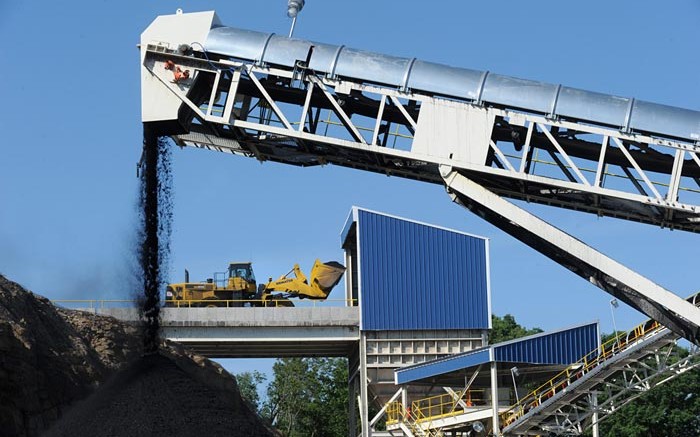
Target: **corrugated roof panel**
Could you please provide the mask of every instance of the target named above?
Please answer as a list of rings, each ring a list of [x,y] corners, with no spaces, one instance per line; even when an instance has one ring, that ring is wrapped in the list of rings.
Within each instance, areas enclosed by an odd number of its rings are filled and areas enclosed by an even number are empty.
[[[460,354],[452,355],[423,363],[405,367],[395,370],[395,380],[397,384],[404,384],[465,369],[494,361],[500,363],[516,363],[552,365],[568,365],[578,361],[584,356],[598,347],[598,324],[594,322],[557,331],[537,334],[492,345],[488,347]]]
[[[490,362],[490,348],[485,348],[463,354],[459,354],[429,362],[430,363],[418,365],[396,370],[395,373],[395,384],[401,384],[427,378],[471,367]]]
[[[568,329],[550,333],[540,334],[523,339],[494,346],[494,357],[497,362],[523,362],[535,364],[569,364],[575,362],[598,346],[598,327],[596,322]]]
[[[359,252],[361,320],[363,330],[488,329],[490,316],[488,304],[487,252],[485,239],[459,232],[359,209],[357,211]]]

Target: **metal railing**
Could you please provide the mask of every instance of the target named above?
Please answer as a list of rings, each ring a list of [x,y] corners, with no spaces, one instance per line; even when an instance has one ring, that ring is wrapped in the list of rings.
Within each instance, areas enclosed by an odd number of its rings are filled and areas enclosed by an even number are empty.
[[[433,396],[413,401],[410,408],[405,409],[401,402],[392,402],[387,408],[387,425],[391,425],[403,421],[409,418],[413,421],[419,423],[462,414],[470,408],[477,408],[489,405],[485,395],[485,390],[481,389],[458,392],[457,396],[447,393]]]
[[[405,414],[405,410],[402,403],[400,401],[396,401],[388,404],[386,411],[386,425],[394,425],[403,420]]]
[[[257,299],[245,299],[217,300],[210,299],[206,300],[171,300],[165,301],[164,307],[181,308],[214,307],[230,308],[253,307],[309,307],[356,306],[358,300],[354,299],[335,299],[315,300],[307,299],[290,301],[290,300],[271,299],[267,300]],[[344,305],[335,305],[340,303]]]
[[[667,329],[657,321],[650,319],[639,325],[630,331],[621,333],[608,340],[599,347],[595,349],[531,392],[499,415],[502,428],[508,426],[533,409],[554,396],[595,368],[603,364],[613,357],[618,355],[632,346],[649,337]],[[700,292],[686,299],[697,306],[700,302]]]
[[[447,393],[421,399],[412,402],[411,409],[416,418],[419,422],[457,415],[463,413],[469,408],[487,405],[487,401],[485,395],[485,390],[479,389],[477,390],[467,390],[461,393],[457,396]]]
[[[93,310],[109,308],[131,308],[137,306],[134,300],[120,299],[59,299],[50,301],[54,304],[69,309],[86,309]]]
[[[252,307],[289,307],[290,301],[276,300],[236,299],[234,300],[173,300],[164,301],[164,308],[190,308],[213,307],[231,308]],[[138,307],[137,303],[133,300],[123,299],[59,299],[51,301],[55,304],[70,309],[99,310],[113,308],[134,308]],[[336,299],[314,300],[304,299],[304,300],[293,300],[294,307],[324,307],[357,306],[357,299]]]
[[[387,408],[387,419],[386,426],[398,425],[399,423],[407,425],[412,435],[416,437],[430,437],[437,436],[439,432],[434,432],[429,429],[424,429],[418,422],[416,416],[412,413],[410,408],[404,408],[403,404],[397,401],[389,404]]]

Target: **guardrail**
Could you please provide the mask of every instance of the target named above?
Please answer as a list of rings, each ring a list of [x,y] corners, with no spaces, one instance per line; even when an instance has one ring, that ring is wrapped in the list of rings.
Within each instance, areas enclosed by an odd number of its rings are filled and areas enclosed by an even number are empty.
[[[137,306],[134,300],[118,299],[59,299],[55,300],[51,300],[52,303],[59,306],[70,309],[86,309],[93,310],[109,308],[135,308]]]
[[[464,412],[468,408],[487,405],[484,389],[477,390],[468,390],[456,396],[447,393],[417,400],[412,402],[411,410],[418,422],[437,419],[456,415]]]
[[[165,301],[164,307],[169,308],[186,308],[209,307],[235,308],[248,307],[311,307],[334,306],[356,306],[358,300],[354,299],[328,299],[322,300],[300,299],[292,301],[288,300],[273,299],[269,300],[255,299],[214,300],[210,299],[208,300],[175,300]]]
[[[615,356],[641,341],[666,329],[663,325],[654,320],[650,319],[639,325],[630,331],[621,333],[610,339],[595,349],[537,388],[500,414],[501,426],[505,427],[514,422],[534,408],[540,405],[586,374],[593,369],[603,364]],[[686,299],[698,307],[700,303],[700,292]]]
[[[213,307],[230,308],[253,307],[289,307],[290,301],[276,300],[235,299],[237,300],[187,300],[165,301],[163,307],[168,308],[190,308]],[[57,300],[52,300],[53,303],[66,308],[71,309],[99,310],[113,308],[135,308],[139,306],[134,300],[104,299],[59,299]],[[293,301],[294,307],[318,307],[357,306],[357,299],[332,299],[318,300],[301,299]]]
[[[401,402],[392,402],[387,408],[387,424],[389,425],[404,421],[406,417],[410,417],[413,421],[418,422],[432,421],[441,418],[454,416],[462,414],[469,408],[476,408],[489,405],[485,395],[485,390],[481,389],[476,390],[467,390],[460,393],[456,396],[448,393],[433,396],[413,401],[410,408],[405,408]]]

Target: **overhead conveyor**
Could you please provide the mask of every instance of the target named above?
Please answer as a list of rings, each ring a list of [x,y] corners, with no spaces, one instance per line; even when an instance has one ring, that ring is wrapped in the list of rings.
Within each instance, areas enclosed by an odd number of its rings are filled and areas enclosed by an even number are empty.
[[[332,164],[445,185],[455,201],[696,344],[700,343],[700,309],[504,199],[513,198],[691,232],[700,232],[700,112],[562,86],[426,62],[223,26],[214,12],[159,16],[141,36],[142,120],[180,144],[224,152],[257,159],[302,166]]]

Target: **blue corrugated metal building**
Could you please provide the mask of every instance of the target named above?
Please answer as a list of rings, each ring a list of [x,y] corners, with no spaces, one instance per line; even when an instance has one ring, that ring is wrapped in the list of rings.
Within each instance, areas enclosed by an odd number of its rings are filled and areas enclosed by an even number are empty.
[[[380,407],[400,396],[405,407],[409,402],[442,393],[445,387],[455,390],[476,390],[481,393],[480,410],[497,417],[497,409],[506,407],[518,390],[515,383],[532,383],[550,378],[598,346],[598,325],[593,323],[488,346],[488,332],[491,328],[491,304],[489,270],[489,241],[485,238],[353,206],[341,232],[341,243],[345,252],[346,280],[346,297],[359,306],[360,324],[360,340],[358,354],[350,357],[350,400],[359,399],[363,430],[370,426],[368,403],[374,398]],[[522,373],[523,379],[516,381],[514,368]],[[484,410],[487,401],[492,408]]]
[[[341,234],[341,242],[346,253],[347,276],[349,295],[360,302],[360,329],[368,331],[394,330],[418,330],[489,329],[491,320],[488,248],[489,239],[364,209],[353,207]]]

